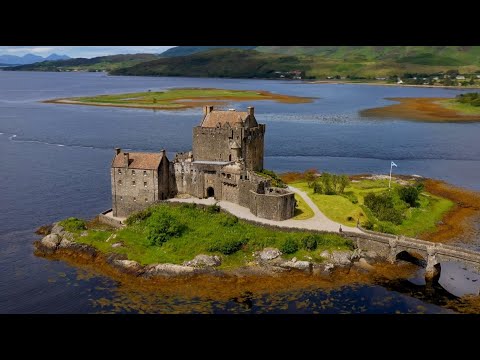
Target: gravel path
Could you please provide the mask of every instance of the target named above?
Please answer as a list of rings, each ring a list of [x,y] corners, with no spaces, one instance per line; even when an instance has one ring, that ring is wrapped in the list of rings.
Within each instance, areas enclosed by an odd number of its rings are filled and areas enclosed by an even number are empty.
[[[318,208],[308,196],[306,193],[296,188],[289,186],[289,190],[294,192],[303,198],[306,203],[310,206],[314,213],[312,218],[304,220],[294,220],[290,219],[282,221],[277,221],[260,218],[252,214],[248,208],[226,201],[218,201],[213,198],[204,199],[194,198],[194,197],[183,199],[176,198],[170,199],[167,201],[178,202],[193,203],[209,205],[216,204],[230,213],[242,219],[251,220],[256,222],[288,228],[315,230],[334,232],[339,232],[340,224],[328,219]],[[361,230],[355,227],[349,227],[342,224],[342,229],[346,231],[361,233]]]

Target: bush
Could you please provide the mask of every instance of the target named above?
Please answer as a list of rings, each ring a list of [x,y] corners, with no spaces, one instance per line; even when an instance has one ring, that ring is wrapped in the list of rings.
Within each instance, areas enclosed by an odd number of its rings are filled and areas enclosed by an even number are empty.
[[[298,252],[298,244],[296,240],[292,238],[287,238],[283,244],[282,245],[280,250],[284,253],[287,254],[291,254],[296,252],[297,250]]]
[[[238,222],[238,218],[235,216],[228,215],[224,217],[220,222],[222,225],[228,227],[236,225]]]
[[[323,194],[323,189],[322,185],[318,182],[314,182],[313,185],[313,191],[314,193]]]
[[[396,234],[396,230],[394,224],[393,224],[390,222],[379,222],[377,226],[377,230],[380,232],[392,234]]]
[[[403,216],[402,212],[394,207],[394,202],[391,194],[386,192],[381,194],[369,193],[364,197],[364,203],[372,212],[379,220],[389,221],[395,224],[401,224],[403,220]]]
[[[314,235],[306,235],[302,240],[302,248],[306,250],[311,251],[315,250],[317,247],[317,237]]]
[[[168,240],[173,237],[180,236],[183,232],[186,227],[182,224],[178,223],[175,218],[168,214],[163,212],[155,212],[148,218],[146,226],[147,232],[147,238],[151,245],[161,245]]]
[[[152,210],[151,208],[147,208],[147,209],[137,212],[134,213],[127,218],[125,222],[126,225],[130,226],[134,224],[138,223],[147,219],[152,215]]]
[[[197,207],[198,206],[194,203],[183,203],[181,206],[182,209],[196,209]]]
[[[418,207],[419,205],[417,201],[421,192],[423,189],[423,185],[421,186],[406,186],[399,189],[398,192],[400,199],[407,203],[410,207]]]
[[[208,246],[207,250],[210,252],[219,252],[225,255],[229,255],[234,253],[241,249],[242,246],[248,242],[248,238],[242,238],[238,239],[220,239],[215,240]]]
[[[366,229],[367,230],[374,230],[375,226],[375,224],[372,220],[368,219],[365,223],[364,222],[362,227]]]
[[[273,171],[265,169],[261,170],[263,171],[257,172],[257,173],[262,176],[267,177],[270,179],[271,183],[271,185],[275,187],[286,188],[286,185],[280,177]]]
[[[79,231],[84,230],[86,229],[86,225],[85,221],[82,220],[74,217],[69,218],[59,222],[59,225],[63,227],[66,231],[71,232],[75,232]]]
[[[206,211],[205,209],[206,212],[212,214],[221,212],[220,211],[220,207],[217,205],[209,205],[211,206],[207,206]]]

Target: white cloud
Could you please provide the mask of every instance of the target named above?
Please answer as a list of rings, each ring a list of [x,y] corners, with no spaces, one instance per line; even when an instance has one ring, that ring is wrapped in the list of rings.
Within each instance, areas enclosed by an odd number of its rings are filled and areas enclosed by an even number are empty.
[[[14,54],[18,53],[27,54],[25,53],[41,54],[50,53],[55,49],[52,47],[13,47],[11,48],[7,48],[3,50],[7,52],[8,53],[14,53]]]

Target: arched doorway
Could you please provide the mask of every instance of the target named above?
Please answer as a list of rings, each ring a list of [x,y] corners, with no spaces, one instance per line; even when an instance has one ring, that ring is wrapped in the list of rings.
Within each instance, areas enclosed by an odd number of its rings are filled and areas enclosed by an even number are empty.
[[[210,197],[214,197],[214,191],[213,187],[208,187],[207,190],[207,197],[210,198]]]

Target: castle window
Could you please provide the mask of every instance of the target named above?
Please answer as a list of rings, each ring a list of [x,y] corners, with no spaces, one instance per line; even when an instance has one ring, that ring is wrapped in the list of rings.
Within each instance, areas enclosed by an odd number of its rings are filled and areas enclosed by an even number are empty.
[[[118,174],[122,174],[122,173],[121,169],[118,169]]]
[[[147,182],[144,182],[144,187],[147,187]]]
[[[147,171],[143,171],[143,176],[147,176]]]
[[[148,202],[148,198],[145,198],[145,202]]]
[[[231,178],[231,174],[227,174],[227,178],[230,179]]]
[[[243,179],[243,175],[240,175],[240,179],[242,180]]]
[[[136,174],[134,169],[133,171],[132,169],[132,175],[135,175]]]
[[[122,180],[118,180],[118,184],[121,185],[122,185]]]
[[[134,181],[132,181],[132,186],[136,186],[136,182]]]
[[[133,201],[136,202],[136,197],[135,198],[134,196]]]
[[[120,196],[120,200],[123,201],[123,196]]]

